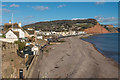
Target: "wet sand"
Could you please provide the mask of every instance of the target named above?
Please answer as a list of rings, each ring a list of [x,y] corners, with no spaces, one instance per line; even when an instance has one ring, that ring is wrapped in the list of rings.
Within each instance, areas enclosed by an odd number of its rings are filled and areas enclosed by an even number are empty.
[[[65,38],[66,42],[63,42],[62,44],[54,45],[47,46],[52,48],[51,49],[47,54],[47,56],[43,56],[43,59],[40,64],[40,61],[38,61],[36,66],[37,66],[34,71],[33,72],[32,78],[38,78],[39,75],[39,78],[118,78],[118,64],[112,60],[105,57],[99,52],[95,49],[93,45],[80,39],[80,38],[78,35],[77,37],[73,37]],[[38,71],[40,72],[35,72]],[[38,67],[37,65],[39,65]]]

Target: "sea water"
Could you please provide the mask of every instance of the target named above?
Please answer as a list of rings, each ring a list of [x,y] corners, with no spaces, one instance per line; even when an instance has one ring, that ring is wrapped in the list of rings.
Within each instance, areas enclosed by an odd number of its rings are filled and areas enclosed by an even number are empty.
[[[99,34],[92,36],[91,36],[87,38],[83,38],[83,40],[87,41],[95,45],[95,46],[99,52],[100,52],[105,56],[111,58],[120,63],[120,61],[117,60],[119,60],[119,56],[118,56],[120,53],[119,40],[120,42],[120,33],[110,33],[106,34]]]

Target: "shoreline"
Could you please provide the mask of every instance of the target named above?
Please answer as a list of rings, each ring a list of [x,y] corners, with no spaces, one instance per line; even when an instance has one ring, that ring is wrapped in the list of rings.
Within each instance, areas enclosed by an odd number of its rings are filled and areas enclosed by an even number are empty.
[[[75,36],[77,37],[69,37],[65,38],[65,42],[61,44],[51,45],[47,47],[51,48],[51,50],[47,53],[44,54],[43,59],[40,65],[39,60],[37,63],[39,65],[37,69],[36,67],[34,71],[40,71],[40,74],[37,74],[37,72],[33,72],[35,73],[33,77],[32,75],[32,78],[37,78],[39,77],[35,75],[39,75],[40,78],[73,78],[118,78],[118,70],[117,63],[113,62],[115,61],[110,60],[104,56],[100,54],[97,50],[95,50],[94,46],[92,44],[85,41],[81,40],[79,36]],[[46,54],[48,55],[45,55]],[[92,74],[89,74],[90,73]]]
[[[80,39],[91,44],[94,48],[96,50],[102,55],[107,58],[111,60],[112,60],[118,64],[120,64],[118,61],[116,61],[112,58],[106,56],[95,47],[96,45],[92,43],[82,39],[82,38],[86,38],[87,37],[80,37]],[[93,35],[89,35],[88,34],[87,39],[88,37],[96,35],[101,35],[99,34],[91,34]],[[114,33],[102,33],[105,34],[116,34]]]
[[[95,46],[95,44],[85,41],[84,39],[83,41],[87,42],[87,43],[91,44],[97,52],[106,58],[110,60],[113,61],[119,65],[120,63],[119,63],[112,58],[108,57],[101,53]],[[82,39],[81,39],[82,40]]]

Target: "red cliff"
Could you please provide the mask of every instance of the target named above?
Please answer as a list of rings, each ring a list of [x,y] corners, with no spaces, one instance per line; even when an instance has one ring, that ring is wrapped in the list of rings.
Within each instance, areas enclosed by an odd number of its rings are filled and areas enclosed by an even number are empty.
[[[97,23],[94,27],[88,28],[84,30],[85,32],[95,34],[108,33],[110,33],[108,30],[103,27],[98,23]]]

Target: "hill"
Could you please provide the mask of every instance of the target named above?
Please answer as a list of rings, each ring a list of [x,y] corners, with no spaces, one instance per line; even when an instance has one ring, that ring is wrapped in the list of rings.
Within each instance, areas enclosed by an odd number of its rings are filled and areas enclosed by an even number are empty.
[[[68,31],[68,30],[83,31],[85,29],[89,28],[97,24],[97,20],[93,19],[86,19],[82,20],[60,20],[52,21],[42,22],[38,22],[36,23],[23,26],[24,29],[31,28],[36,29],[34,30],[48,31]]]
[[[98,23],[96,19],[79,19],[79,20],[55,20],[55,21],[37,22],[37,23],[29,24],[29,25],[25,25],[25,26],[23,26],[23,29],[27,30],[27,28],[32,28],[36,30],[41,30],[41,31],[58,31],[59,32],[59,31],[69,31],[69,30],[73,30],[73,31],[84,31],[89,28],[90,30],[91,30],[91,33],[104,33],[105,32],[106,33],[107,32],[107,33],[111,33],[112,32],[112,33],[115,33],[118,32],[116,28],[113,27],[106,27],[106,25],[99,25],[99,27],[95,27]],[[102,29],[103,31],[99,30]],[[98,32],[95,31],[96,29]],[[92,28],[92,27],[95,27],[95,28]],[[109,26],[111,26],[110,24]],[[92,29],[90,29],[91,27]],[[87,31],[89,31],[87,30]],[[93,30],[92,30],[93,29]],[[93,32],[92,31],[93,31]]]

